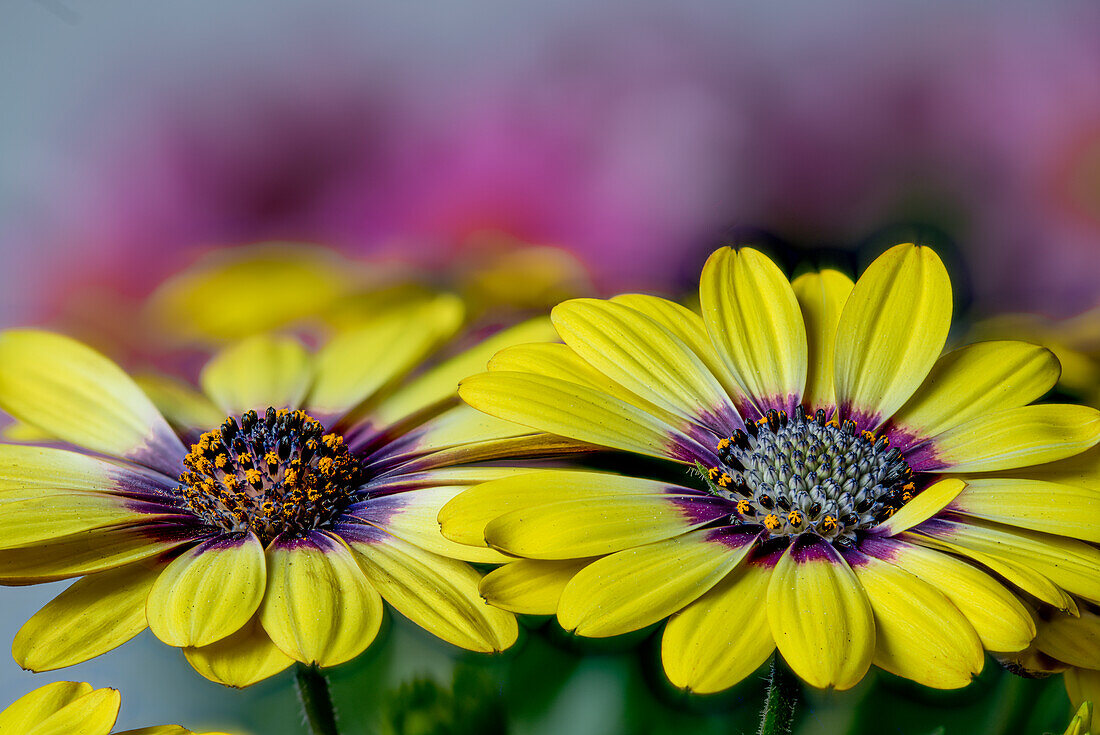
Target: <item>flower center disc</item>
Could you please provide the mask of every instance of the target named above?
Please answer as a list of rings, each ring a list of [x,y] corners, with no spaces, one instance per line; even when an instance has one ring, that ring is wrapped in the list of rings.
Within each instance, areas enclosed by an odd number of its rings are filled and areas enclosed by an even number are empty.
[[[811,417],[798,410],[792,419],[784,412],[769,411],[766,417],[720,441],[716,448],[722,464],[706,470],[705,479],[714,493],[737,501],[737,516],[745,524],[761,524],[771,537],[791,537],[810,532],[845,548],[855,544],[857,531],[871,527],[889,517],[914,496],[913,472],[896,448],[890,448],[887,437],[858,431],[854,422],[827,421],[823,409]]]
[[[188,470],[179,476],[179,489],[193,512],[210,524],[228,531],[252,531],[266,544],[282,533],[302,534],[312,529],[327,527],[353,499],[355,491],[362,483],[362,471],[338,434],[325,434],[321,423],[302,411],[268,408],[262,419],[253,411],[244,412],[239,421],[231,416],[218,428],[204,433],[183,461]]]

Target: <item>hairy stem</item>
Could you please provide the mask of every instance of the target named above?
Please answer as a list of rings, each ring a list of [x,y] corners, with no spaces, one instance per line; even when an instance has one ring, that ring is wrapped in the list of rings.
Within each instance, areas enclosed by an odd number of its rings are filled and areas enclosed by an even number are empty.
[[[333,703],[327,679],[318,667],[299,663],[296,668],[296,679],[297,689],[306,724],[311,735],[339,735],[336,713]]]
[[[758,735],[791,735],[800,691],[797,679],[776,654],[772,658],[769,676],[769,687]]]

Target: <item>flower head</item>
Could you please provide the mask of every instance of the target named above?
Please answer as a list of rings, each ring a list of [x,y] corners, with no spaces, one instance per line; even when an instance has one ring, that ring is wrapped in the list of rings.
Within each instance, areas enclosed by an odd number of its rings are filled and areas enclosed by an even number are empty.
[[[552,319],[564,344],[520,345],[495,355],[486,373],[463,380],[459,393],[469,404],[496,417],[593,444],[680,463],[680,482],[554,469],[518,482],[506,478],[470,489],[441,510],[444,535],[523,558],[491,572],[481,585],[487,600],[516,612],[555,614],[563,627],[585,636],[611,636],[669,619],[661,656],[672,683],[702,693],[728,688],[755,670],[776,650],[811,686],[847,689],[861,680],[871,664],[935,688],[963,687],[983,667],[984,651],[1022,651],[1036,634],[1024,596],[1077,613],[1072,596],[1100,600],[1100,552],[1083,541],[1100,541],[1100,507],[1080,489],[1043,480],[1040,465],[1078,454],[1100,441],[1100,412],[1074,405],[1030,405],[1058,381],[1058,362],[1048,350],[1008,340],[970,345],[941,356],[952,319],[950,278],[938,257],[927,248],[901,244],[878,258],[855,284],[837,271],[810,272],[790,283],[773,263],[754,249],[719,249],[702,270],[700,315],[667,300],[643,295],[569,301],[555,308]]]
[[[115,723],[121,703],[118,691],[107,688],[95,690],[87,683],[57,682],[39,688],[18,699],[0,713],[0,735],[31,735],[70,732],[86,735],[109,735]],[[175,725],[169,725],[120,732],[116,735],[196,735],[191,731]],[[203,735],[226,735],[223,733],[207,732]]]
[[[330,666],[349,660],[368,647],[380,627],[384,601],[443,640],[474,651],[501,651],[517,639],[513,615],[486,605],[478,593],[479,573],[465,562],[497,562],[506,558],[495,551],[464,546],[441,537],[435,518],[440,507],[464,486],[521,472],[520,468],[484,464],[516,454],[555,453],[577,445],[483,416],[458,402],[456,383],[506,344],[546,338],[551,329],[544,319],[522,324],[467,346],[432,366],[423,363],[460,329],[463,309],[457,298],[440,296],[390,309],[357,329],[339,334],[313,354],[291,337],[258,336],[233,345],[210,359],[200,375],[204,393],[165,378],[145,382],[144,391],[109,359],[66,337],[39,331],[10,331],[0,335],[0,405],[20,420],[78,449],[0,444],[0,584],[26,584],[82,577],[32,618],[17,635],[12,652],[22,666],[40,671],[74,664],[114,648],[149,626],[162,641],[184,649],[189,662],[205,677],[243,687],[299,662]]]

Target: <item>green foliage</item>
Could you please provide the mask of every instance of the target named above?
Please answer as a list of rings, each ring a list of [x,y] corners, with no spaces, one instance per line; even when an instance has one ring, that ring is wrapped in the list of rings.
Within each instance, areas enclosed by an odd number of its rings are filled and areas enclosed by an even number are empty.
[[[381,731],[384,735],[506,735],[508,729],[503,697],[494,677],[489,672],[460,663],[455,669],[450,688],[445,688],[432,679],[420,678],[400,685],[387,696],[383,704]]]

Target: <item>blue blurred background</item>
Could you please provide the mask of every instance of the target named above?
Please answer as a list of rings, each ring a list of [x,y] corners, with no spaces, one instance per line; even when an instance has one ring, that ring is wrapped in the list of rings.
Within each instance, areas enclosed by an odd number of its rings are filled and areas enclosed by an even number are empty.
[[[600,292],[645,288],[678,295],[689,289],[708,251],[730,241],[760,241],[793,263],[799,255],[856,263],[885,242],[920,239],[944,250],[974,314],[1023,309],[1064,317],[1097,304],[1100,290],[1100,5],[1094,2],[795,2],[771,4],[723,1],[518,3],[498,1],[396,3],[178,2],[12,0],[0,26],[0,325],[73,322],[100,303],[142,299],[162,280],[212,247],[281,240],[325,243],[354,256],[399,259],[444,271],[460,267],[488,236],[567,248],[587,266]],[[194,676],[178,654],[145,635],[111,655],[58,674],[34,675],[0,664],[0,701],[48,680],[79,678],[124,690],[123,726],[178,720],[261,733],[294,732],[297,717],[284,676],[243,693],[226,691]],[[516,714],[517,733],[604,733],[630,731],[631,656],[647,656],[619,649],[570,662],[570,677],[527,714]],[[373,697],[415,674],[431,674],[446,682],[457,655],[397,621],[382,652],[336,676],[340,698]],[[21,623],[59,589],[0,589],[0,640],[10,641]],[[711,708],[684,705],[700,733],[738,705],[735,697]],[[858,692],[838,704],[826,700],[816,709],[842,732]]]

